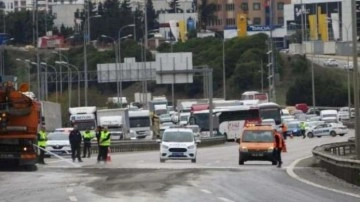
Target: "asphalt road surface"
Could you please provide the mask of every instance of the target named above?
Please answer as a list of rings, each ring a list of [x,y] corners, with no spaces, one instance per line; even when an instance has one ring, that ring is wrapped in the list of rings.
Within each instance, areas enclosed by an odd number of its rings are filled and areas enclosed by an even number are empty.
[[[226,202],[237,201],[313,201],[321,202],[338,201],[359,201],[360,199],[307,185],[288,176],[285,170],[294,160],[311,154],[311,150],[314,146],[332,142],[345,141],[353,134],[342,137],[326,137],[309,139],[296,138],[287,140],[288,152],[283,154],[284,167],[280,169],[272,166],[270,162],[247,162],[242,166],[238,165],[238,144],[231,142],[224,145],[198,149],[197,164],[186,161],[168,161],[164,163],[159,163],[159,151],[112,154],[112,162],[105,164],[97,164],[95,157],[84,159],[84,163],[74,165],[68,159],[64,160],[54,158],[46,159],[48,165],[40,166],[37,172],[11,171],[4,169],[0,172],[0,202],[15,201],[44,201],[49,202],[78,201],[101,202],[124,201],[176,201],[222,201]]]

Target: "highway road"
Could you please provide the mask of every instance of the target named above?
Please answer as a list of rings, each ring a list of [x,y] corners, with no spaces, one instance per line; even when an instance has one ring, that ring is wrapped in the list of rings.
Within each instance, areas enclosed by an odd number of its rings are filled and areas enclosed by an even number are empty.
[[[64,160],[53,158],[47,160],[48,165],[40,166],[37,172],[10,171],[4,169],[0,173],[0,187],[1,201],[52,201],[56,202],[71,201],[100,201],[104,202],[121,201],[134,201],[138,202],[147,201],[206,201],[210,202],[221,201],[225,202],[240,201],[313,201],[321,202],[338,201],[359,201],[360,199],[311,186],[292,178],[286,172],[286,168],[295,160],[311,154],[313,146],[334,142],[345,141],[354,134],[350,134],[343,137],[326,137],[309,139],[296,138],[287,140],[288,152],[283,154],[284,168],[276,168],[269,162],[247,162],[242,166],[238,165],[237,143],[231,142],[218,146],[198,149],[198,161],[195,165],[189,161],[168,161],[164,163],[159,162],[159,151],[112,154],[112,162],[105,164],[97,164],[95,157],[84,159],[83,163],[74,165],[68,159]]]

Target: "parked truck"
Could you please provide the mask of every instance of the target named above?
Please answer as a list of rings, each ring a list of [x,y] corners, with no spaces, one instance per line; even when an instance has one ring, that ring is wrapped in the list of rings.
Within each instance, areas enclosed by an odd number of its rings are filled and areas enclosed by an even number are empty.
[[[41,113],[41,117],[42,125],[45,127],[46,131],[53,131],[57,128],[61,128],[62,126],[61,106],[59,103],[52,102],[46,101],[40,101]]]
[[[139,110],[135,111],[129,111],[130,127],[131,132],[134,137],[132,138],[141,139],[148,138],[146,139],[152,138],[150,114],[149,110]]]
[[[82,132],[89,129],[94,131],[97,126],[96,119],[96,110],[97,110],[96,106],[90,106],[88,107],[77,107],[69,108],[70,118],[71,126],[77,125],[78,129]]]
[[[14,163],[17,165],[26,167],[34,171],[37,160],[37,151],[36,147],[37,143],[37,136],[40,120],[40,110],[39,103],[22,93],[28,91],[28,85],[23,83],[17,91],[11,84],[9,84],[0,88],[0,116],[1,114],[0,123],[0,165],[5,165],[8,163]]]
[[[111,134],[111,138],[119,140],[120,139],[126,139],[130,138],[128,136],[130,127],[129,116],[129,110],[126,108],[115,108],[113,109],[103,109],[97,110],[97,124],[101,126],[107,126]]]

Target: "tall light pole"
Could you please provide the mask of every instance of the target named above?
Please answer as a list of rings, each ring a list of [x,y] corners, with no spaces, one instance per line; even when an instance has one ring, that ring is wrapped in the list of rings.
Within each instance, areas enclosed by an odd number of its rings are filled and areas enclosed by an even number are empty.
[[[351,90],[350,73],[350,53],[347,53],[347,63],[346,68],[347,66],[347,76],[348,94],[348,102],[349,114],[349,118],[351,118]],[[330,18],[329,20],[334,20],[338,22],[340,26],[340,23],[345,30],[346,32],[346,41],[349,42],[349,30],[352,24],[344,25],[341,21]],[[344,38],[342,34],[342,38],[344,41]],[[348,50],[351,50],[351,48],[350,46]]]
[[[355,144],[357,156],[357,160],[358,158],[360,161],[360,136],[359,131],[360,133],[359,122],[359,115],[360,111],[359,107],[359,93],[358,95],[359,90],[358,71],[357,50],[357,21],[356,4],[356,0],[352,0],[351,2],[351,6],[352,10],[351,9],[352,19],[352,43],[353,63],[353,67],[354,71],[353,76],[354,84],[354,97],[355,117]]]
[[[118,99],[122,100],[122,84],[123,70],[121,60],[121,31],[126,28],[130,27],[134,27],[136,25],[134,24],[130,24],[123,26],[119,29],[118,34],[118,49],[117,54],[118,52],[118,57],[115,57],[119,60],[115,63],[120,65],[119,67],[121,68],[117,68],[118,66],[116,68],[116,74],[117,92],[117,99]],[[120,77],[120,81],[119,83],[118,73],[118,69],[122,70],[121,71]],[[122,106],[122,103],[121,104]]]
[[[56,102],[58,102],[58,83],[57,85],[58,81],[57,76],[57,71],[55,67],[46,63],[47,62],[41,62],[40,64],[45,66],[46,70],[49,66],[50,67],[54,70],[55,74],[55,81],[56,97]]]
[[[72,72],[70,67],[69,66],[65,66],[68,70],[68,100],[69,104],[68,102],[69,109],[71,106],[71,90],[72,76]],[[62,60],[62,62],[60,61],[55,61],[55,64],[62,65],[60,64],[64,64]],[[62,79],[60,82],[62,83]]]
[[[88,106],[88,70],[87,51],[87,46],[89,42],[90,40],[91,42],[90,27],[90,18],[101,17],[101,15],[91,16],[90,15],[90,0],[85,0],[84,6],[85,14],[84,28],[83,31],[84,37],[83,35],[84,41],[84,98],[85,102],[84,105],[87,106]]]
[[[74,65],[67,62],[61,61],[55,61],[55,63],[59,63],[64,64],[69,66],[69,68],[72,67],[76,70],[78,75],[77,88],[78,105],[78,106],[82,105],[80,103],[80,75],[81,77],[79,69]]]

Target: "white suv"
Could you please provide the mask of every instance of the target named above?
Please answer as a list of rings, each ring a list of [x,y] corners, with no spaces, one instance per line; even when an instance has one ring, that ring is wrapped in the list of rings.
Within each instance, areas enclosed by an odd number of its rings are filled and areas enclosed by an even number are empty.
[[[197,143],[200,143],[200,140],[196,140],[192,129],[186,128],[170,128],[165,130],[162,136],[162,139],[157,140],[160,144],[160,161],[162,164],[166,160],[191,160],[192,163],[196,163]]]

